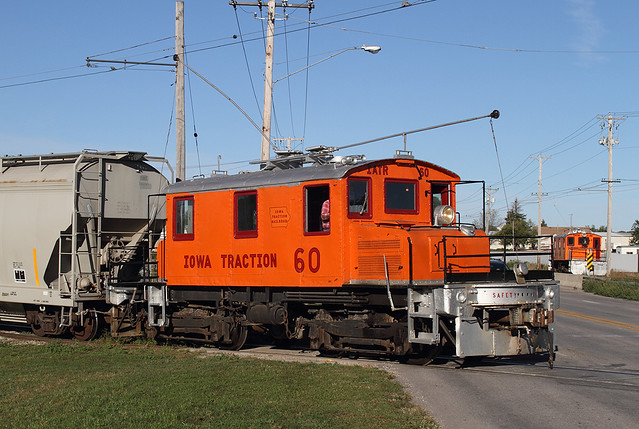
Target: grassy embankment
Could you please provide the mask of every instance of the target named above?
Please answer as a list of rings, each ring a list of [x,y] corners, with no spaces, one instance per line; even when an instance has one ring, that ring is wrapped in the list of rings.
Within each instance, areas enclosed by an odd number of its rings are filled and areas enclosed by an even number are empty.
[[[378,369],[342,365],[289,363],[223,356],[204,356],[200,353],[169,348],[146,348],[132,349],[113,344],[67,345],[52,343],[45,345],[15,345],[0,342],[0,369],[2,384],[0,391],[0,427],[15,428],[71,427],[76,428],[148,428],[201,427],[242,428],[429,428],[438,426],[427,413],[410,403],[408,397],[390,375]]]
[[[583,283],[583,290],[589,292],[604,296],[639,301],[639,274],[627,273],[618,273],[612,272],[610,277],[606,278],[584,278]]]

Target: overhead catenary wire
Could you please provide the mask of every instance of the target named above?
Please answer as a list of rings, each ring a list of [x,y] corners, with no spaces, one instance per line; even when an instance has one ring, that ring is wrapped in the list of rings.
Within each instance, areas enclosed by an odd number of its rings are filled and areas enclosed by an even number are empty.
[[[125,51],[128,50],[136,49],[140,47],[145,46],[152,44],[169,40],[174,40],[176,36],[170,36],[147,42],[140,43],[132,46],[131,47],[123,48],[102,53],[93,55],[89,56],[91,57],[97,57]]]
[[[236,24],[238,28],[238,32],[240,39],[245,61],[246,66],[253,95],[257,106],[258,111],[262,116],[262,111],[257,95],[249,63],[245,45],[243,39],[242,33],[236,7],[234,7],[235,12]]]
[[[283,20],[284,26],[285,50],[286,66],[286,70],[287,76],[290,72],[289,65],[289,46],[287,26],[287,19]],[[293,107],[291,93],[291,88],[290,81],[291,80],[287,79],[287,88],[289,107],[289,113],[293,135],[295,135],[295,128],[293,116]]]
[[[528,157],[539,151],[546,152],[550,151],[549,155],[554,157],[569,150],[582,145],[590,143],[592,138],[598,134],[598,132],[582,140],[578,143],[571,146],[570,148],[557,151],[552,151],[552,149],[557,149],[570,143],[576,138],[581,135],[589,129],[598,124],[595,117],[590,120],[568,135],[557,142],[549,146],[532,153],[525,157],[520,164],[504,177],[503,180],[511,184],[524,178],[525,178],[534,173],[535,169],[532,168],[535,162]],[[561,172],[555,175],[559,175],[569,170],[565,169]]]
[[[65,80],[96,75],[101,74],[108,73],[119,69],[110,69],[108,70],[104,70],[95,72],[80,74],[58,77],[44,79],[33,81],[10,84],[0,86],[0,89],[23,86],[27,85],[43,83],[57,81]]]
[[[491,47],[465,43],[460,43],[432,40],[373,32],[340,28],[345,30],[387,37],[392,37],[409,40],[485,50],[491,50],[522,53],[551,53],[574,54],[637,54],[639,51],[631,50],[601,50],[597,51],[569,50],[554,50],[509,48]],[[395,2],[387,4],[402,3],[399,6],[375,12],[322,23],[321,19],[329,19],[333,17],[322,18],[316,21],[308,21],[306,26],[328,26],[334,23],[359,19],[371,16],[435,2],[436,0],[409,2]],[[0,89],[41,83],[88,76],[92,73],[73,75],[1,86]],[[266,36],[262,36],[249,39],[242,38],[241,42],[233,41],[198,49],[190,49],[191,54],[206,50],[216,49],[256,40],[264,40]],[[99,54],[97,55],[105,55],[110,52],[120,52],[155,43],[172,39],[174,35],[164,38],[142,43],[126,48],[119,49]],[[199,45],[226,41],[228,36],[207,41],[192,43],[184,46],[191,48]],[[2,80],[26,77],[30,75],[61,71],[66,69],[55,70],[4,78],[0,78]],[[151,53],[173,51],[168,47],[163,49],[146,52],[135,56],[147,55]],[[332,17],[352,14],[358,11],[349,11]],[[305,28],[288,30],[288,33],[305,30]],[[639,112],[626,112],[630,115],[638,116]],[[169,58],[173,55],[169,54],[158,59]],[[256,33],[245,33],[244,36]],[[277,32],[274,37],[281,36]],[[234,38],[240,37],[234,34]],[[359,9],[362,11],[367,9]]]
[[[304,111],[304,117],[303,126],[302,139],[306,138],[307,119],[308,111],[308,102],[309,86],[310,52],[310,42],[311,28],[310,23],[307,26],[307,42],[306,57],[305,88]],[[308,11],[310,22],[310,16],[311,10]]]
[[[171,106],[171,111],[167,133],[164,149],[163,154],[163,158],[166,159],[167,152],[170,139],[175,108],[175,97],[176,99],[175,91],[173,91],[173,100]],[[163,174],[164,163],[162,163],[160,173]],[[174,84],[176,83],[174,80]]]
[[[193,124],[193,133],[195,144],[197,161],[199,169],[199,174],[202,175],[199,147],[198,139],[198,135],[196,127],[196,123],[194,107],[191,84],[190,73],[186,73],[187,78],[189,93],[189,98],[191,109],[192,118]],[[187,63],[187,53],[185,50],[184,55],[184,62]]]
[[[392,12],[407,8],[434,2],[438,0],[425,0],[411,3],[401,2],[402,4],[396,7],[391,8],[376,12],[362,15],[330,21],[326,23],[321,23],[317,21],[311,21],[311,25],[316,26],[324,26],[330,24],[360,19],[375,15]],[[241,42],[235,41],[230,41],[232,42],[221,43],[217,45],[191,50],[191,53],[220,48],[236,45]],[[261,40],[265,42],[266,36],[262,35],[263,36],[246,39],[244,42]],[[307,28],[304,27],[293,29],[288,31],[289,34],[296,32],[303,31]],[[275,37],[281,36],[284,34],[275,32]],[[233,37],[236,38],[237,34]],[[394,3],[400,3],[399,1]]]

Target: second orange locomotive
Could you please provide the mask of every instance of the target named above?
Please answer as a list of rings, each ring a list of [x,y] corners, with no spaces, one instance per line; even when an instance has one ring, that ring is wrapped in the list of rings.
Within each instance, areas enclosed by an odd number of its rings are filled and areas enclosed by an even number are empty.
[[[595,272],[599,275],[605,274],[605,269],[601,253],[601,236],[590,232],[578,230],[565,234],[557,235],[553,236],[553,268],[559,271],[570,272],[574,274],[584,274],[597,271]]]

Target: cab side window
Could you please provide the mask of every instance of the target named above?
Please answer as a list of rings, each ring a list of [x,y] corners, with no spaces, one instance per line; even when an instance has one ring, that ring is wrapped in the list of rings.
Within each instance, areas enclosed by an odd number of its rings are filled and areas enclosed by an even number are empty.
[[[441,205],[450,205],[450,193],[449,184],[445,183],[431,183],[431,214],[434,220],[434,212],[435,208]]]
[[[348,218],[372,218],[371,201],[371,178],[352,178],[348,180]]]
[[[178,241],[185,240],[194,240],[194,196],[187,196],[185,197],[178,197],[173,200],[174,217],[173,228],[173,239]]]
[[[234,198],[234,223],[235,227],[234,234],[235,238],[244,238],[257,237],[258,233],[257,226],[257,191],[248,191],[244,192],[236,192]]]
[[[330,198],[329,185],[319,185],[315,186],[308,186],[304,187],[304,234],[326,234],[330,233],[331,217],[331,203]]]

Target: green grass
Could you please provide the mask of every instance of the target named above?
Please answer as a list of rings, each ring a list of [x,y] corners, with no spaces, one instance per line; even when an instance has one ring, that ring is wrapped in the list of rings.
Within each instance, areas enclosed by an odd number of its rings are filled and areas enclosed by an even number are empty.
[[[168,348],[127,348],[117,344],[79,345],[72,346],[54,342],[43,346],[0,343],[0,369],[2,384],[0,391],[0,427],[17,428],[71,427],[76,428],[159,428],[192,427],[235,428],[421,428],[437,427],[429,414],[409,402],[409,398],[387,372],[371,368],[322,364],[289,363],[223,356],[204,356],[200,353]]]
[[[639,278],[635,275],[623,275],[613,273],[610,278],[584,278],[583,283],[583,290],[589,292],[604,296],[639,301]]]

